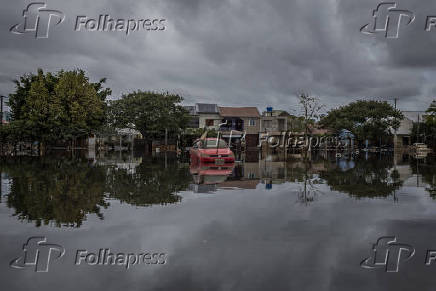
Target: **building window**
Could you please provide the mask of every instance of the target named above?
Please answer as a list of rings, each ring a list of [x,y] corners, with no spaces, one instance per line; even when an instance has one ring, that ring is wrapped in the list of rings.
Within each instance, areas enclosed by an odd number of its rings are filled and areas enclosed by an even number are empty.
[[[205,125],[208,126],[214,126],[214,120],[212,119],[206,119],[205,121]]]
[[[249,122],[249,126],[255,126],[256,124],[256,120],[252,119],[250,119]]]

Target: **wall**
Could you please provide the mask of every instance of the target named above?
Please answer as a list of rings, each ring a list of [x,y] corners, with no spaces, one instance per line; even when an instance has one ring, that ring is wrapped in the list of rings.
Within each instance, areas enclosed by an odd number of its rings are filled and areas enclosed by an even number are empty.
[[[252,117],[254,118],[242,118],[244,122],[244,129],[246,132],[246,134],[257,134],[259,133],[260,125],[260,119],[256,117]],[[250,119],[254,119],[256,124],[254,125],[256,126],[251,126],[249,125],[249,121]]]
[[[220,115],[218,114],[206,114],[202,113],[200,114],[199,115],[199,128],[204,128],[206,125],[206,120],[209,119],[213,119],[214,121],[214,127],[217,128],[219,124],[220,124],[222,119]]]
[[[280,117],[264,116],[266,117],[261,117],[261,123],[260,132],[275,131],[286,131],[287,129],[287,118],[285,117]],[[282,128],[279,127],[279,120],[283,120],[282,123]],[[269,124],[271,125],[267,125],[266,121],[270,121]]]

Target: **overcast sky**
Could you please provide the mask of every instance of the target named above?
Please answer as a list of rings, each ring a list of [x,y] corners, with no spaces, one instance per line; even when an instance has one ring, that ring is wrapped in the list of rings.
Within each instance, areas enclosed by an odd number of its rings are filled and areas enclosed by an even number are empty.
[[[0,13],[1,40],[0,47],[0,94],[10,94],[15,87],[11,80],[27,72],[34,72],[40,67],[47,71],[54,71],[64,68],[81,68],[87,71],[93,81],[107,76],[107,86],[113,89],[112,99],[136,89],[167,91],[183,94],[186,103],[209,102],[232,106],[257,106],[261,111],[267,106],[288,110],[296,108],[296,92],[304,90],[319,97],[330,108],[361,98],[391,100],[398,97],[398,108],[406,110],[425,110],[436,94],[436,31],[425,32],[425,24],[427,15],[436,15],[436,1],[397,1],[399,9],[407,9],[415,12],[416,20],[408,26],[402,20],[398,39],[386,39],[383,34],[367,35],[361,33],[359,28],[372,21],[372,11],[381,2],[370,0],[190,0],[156,0],[46,1],[48,8],[62,11],[66,16],[65,21],[56,26],[52,22],[48,39],[35,39],[33,32],[20,35],[9,32],[11,25],[23,22],[22,11],[32,1],[7,0],[2,2]],[[136,31],[127,36],[124,32],[74,31],[76,17],[80,15],[97,19],[100,14],[108,14],[115,19],[165,18],[166,29],[162,31]]]

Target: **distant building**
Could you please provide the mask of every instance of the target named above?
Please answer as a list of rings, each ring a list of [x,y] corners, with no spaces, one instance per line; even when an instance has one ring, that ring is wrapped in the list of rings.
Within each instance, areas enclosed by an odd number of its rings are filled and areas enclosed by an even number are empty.
[[[260,126],[260,113],[256,107],[219,107],[219,113],[222,119],[220,123],[226,123],[226,125],[220,127],[221,131],[226,132],[234,131],[245,132],[246,135],[245,138],[247,148],[256,147],[258,142]]]
[[[288,126],[290,114],[285,111],[281,110],[274,110],[270,107],[266,109],[268,110],[262,113],[262,116],[260,120],[260,132],[283,132],[288,130]]]
[[[394,139],[394,143],[395,147],[403,147],[411,145],[412,141],[412,132],[414,123],[423,122],[427,113],[424,111],[402,111],[404,118],[400,123],[399,128],[393,133],[396,135]]]
[[[188,111],[192,118],[189,123],[188,128],[199,128],[218,129],[221,119],[218,108],[217,104],[196,103],[194,106],[183,106]]]
[[[199,117],[199,128],[217,129],[220,123],[221,117],[220,117],[218,108],[217,104],[212,104],[196,103],[195,107],[196,113]]]

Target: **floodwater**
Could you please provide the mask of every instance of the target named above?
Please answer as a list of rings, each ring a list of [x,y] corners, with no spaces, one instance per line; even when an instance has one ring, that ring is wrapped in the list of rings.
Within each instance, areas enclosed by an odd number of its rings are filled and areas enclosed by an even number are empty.
[[[356,156],[314,155],[307,162],[297,158],[285,162],[278,156],[261,157],[256,153],[247,156],[246,162],[228,166],[196,168],[170,157],[142,157],[130,154],[93,157],[65,154],[41,158],[22,157],[1,162],[0,239],[0,279],[4,290],[292,290],[434,290],[436,262],[427,256],[428,250],[436,250],[436,185],[436,160],[431,157],[417,159],[404,155],[362,153]],[[121,256],[118,261],[104,257],[105,252]],[[391,238],[382,240],[374,247],[378,239],[387,236]],[[378,262],[373,260],[375,248]]]

